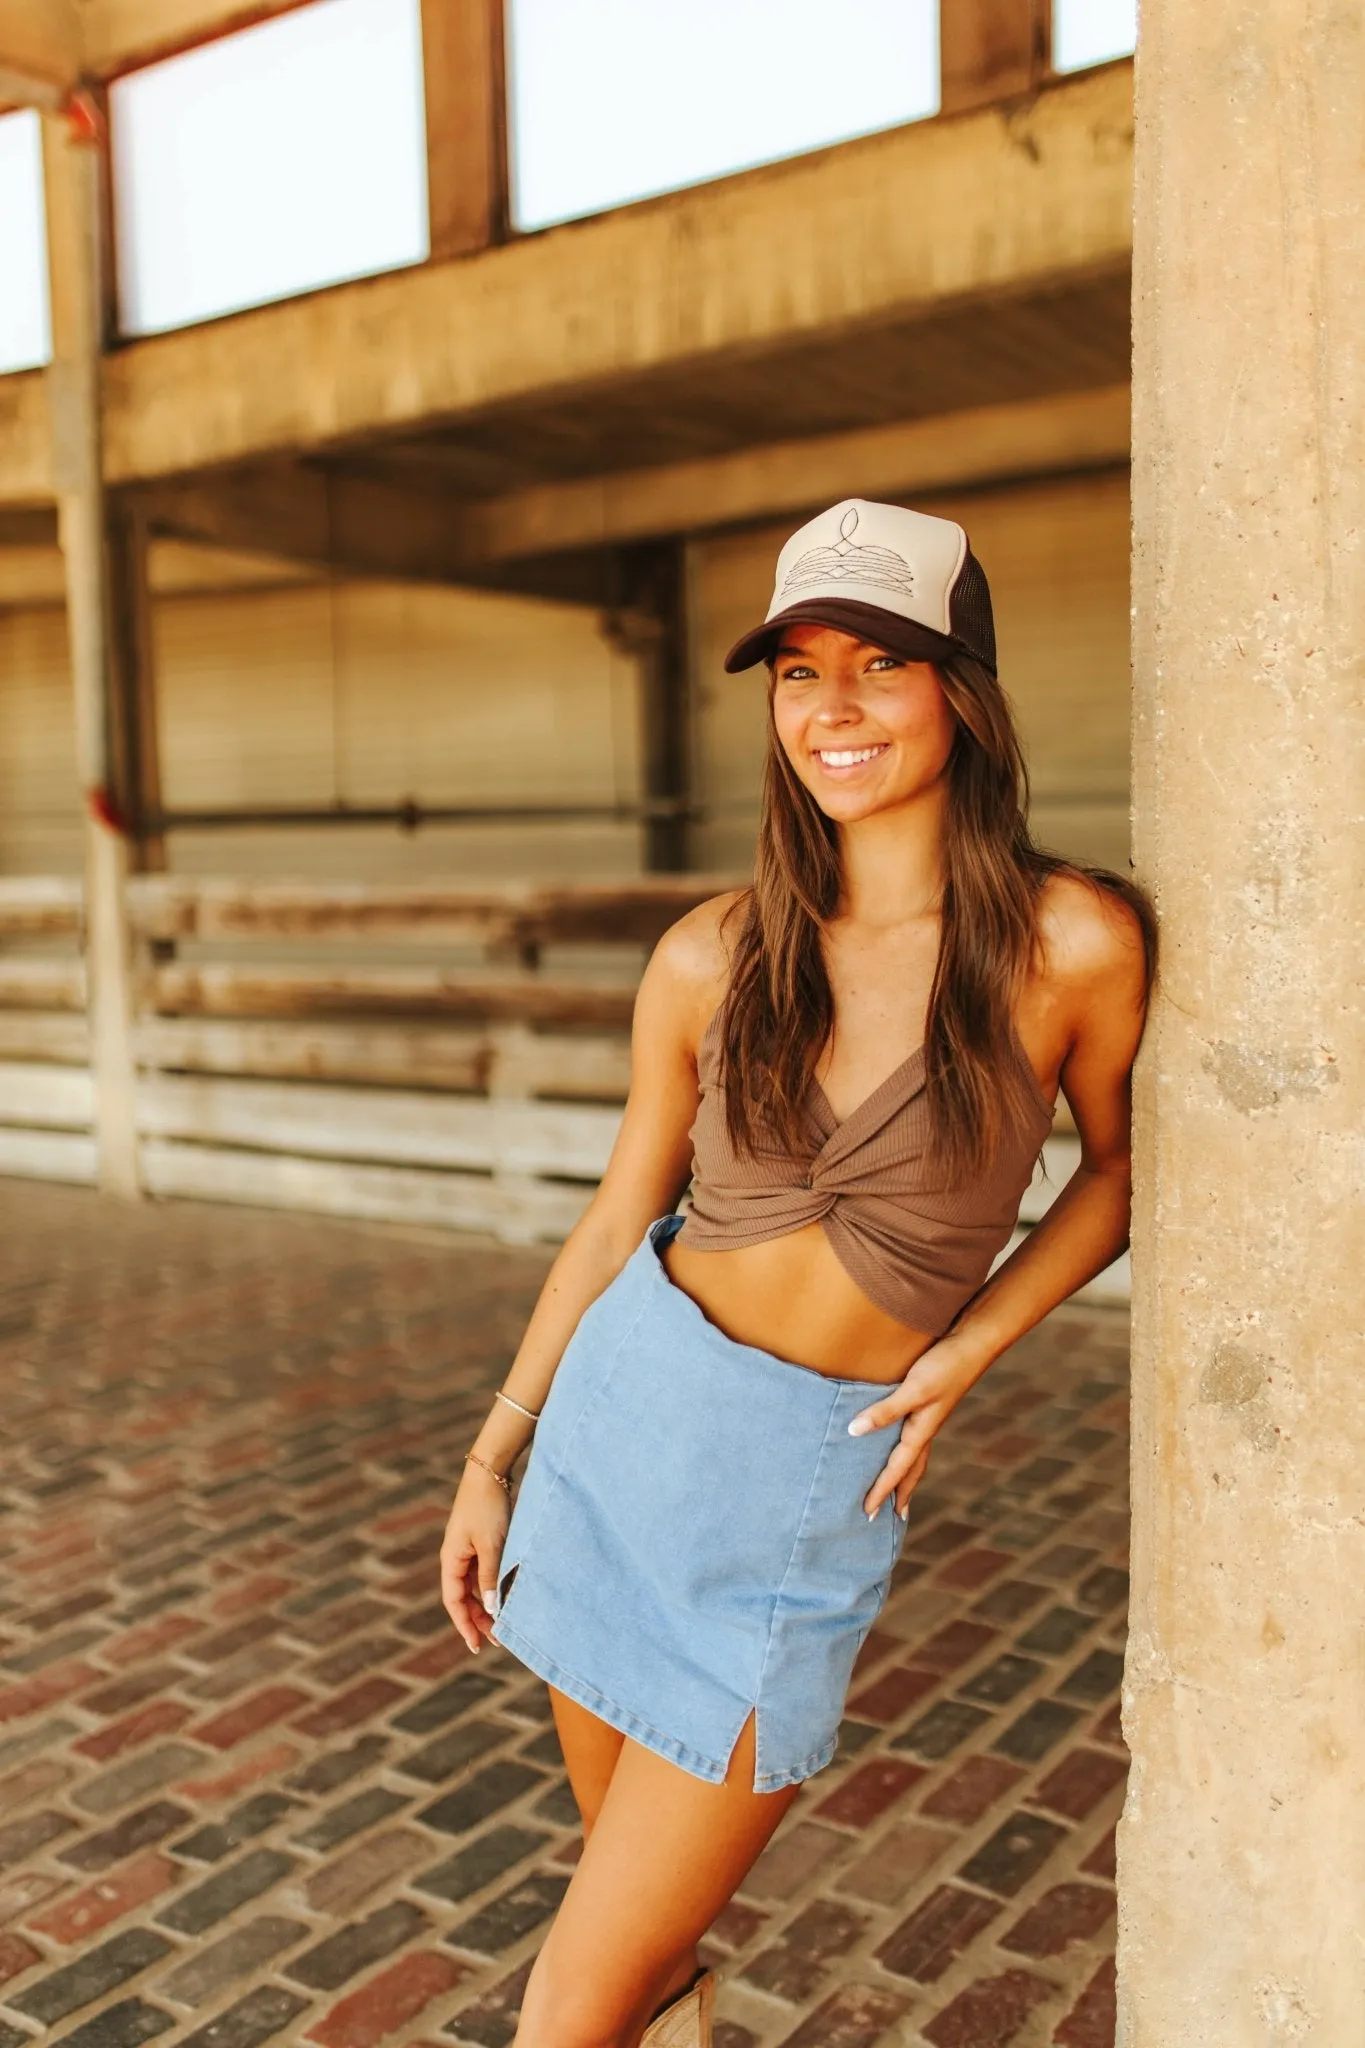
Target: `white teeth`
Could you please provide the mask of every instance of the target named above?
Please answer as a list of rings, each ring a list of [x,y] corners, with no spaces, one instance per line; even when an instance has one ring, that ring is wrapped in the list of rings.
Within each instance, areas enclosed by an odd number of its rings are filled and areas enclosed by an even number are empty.
[[[881,745],[861,749],[829,750],[818,750],[818,757],[825,766],[840,767],[855,765],[873,758],[884,750]]]

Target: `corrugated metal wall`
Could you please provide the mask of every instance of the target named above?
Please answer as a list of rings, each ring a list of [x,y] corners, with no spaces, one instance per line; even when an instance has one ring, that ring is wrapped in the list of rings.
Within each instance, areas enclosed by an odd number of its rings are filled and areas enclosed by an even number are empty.
[[[352,582],[241,596],[162,599],[156,617],[164,801],[171,808],[334,803],[456,805],[631,802],[639,797],[638,678],[634,664],[612,649],[592,612],[570,606],[419,586]],[[177,834],[171,864],[189,871],[294,872],[376,879],[454,870],[470,879],[508,874],[625,875],[639,871],[638,824],[563,823],[425,826],[410,834],[386,825],[196,831]]]
[[[591,611],[541,601],[412,585],[314,583],[157,596],[154,608],[163,802],[179,809],[387,804],[616,803],[638,800],[640,747],[637,666],[610,645]],[[187,872],[335,874],[365,880],[455,871],[471,879],[516,874],[623,876],[640,869],[640,826],[610,822],[480,825],[433,824],[406,833],[389,824],[187,830],[172,836],[171,865]],[[82,857],[63,611],[50,606],[0,610],[0,873],[77,873]]]
[[[308,582],[288,586],[161,594],[155,607],[164,802],[173,807],[419,803],[631,802],[640,796],[638,670],[606,640],[594,613],[541,601],[407,585]],[[925,503],[964,521],[993,582],[1004,682],[1018,709],[1033,776],[1035,826],[1044,842],[1124,868],[1128,855],[1128,491],[1125,473],[1050,481]],[[379,879],[428,874],[622,877],[639,871],[641,834],[633,822],[426,826],[411,834],[383,824],[185,831],[172,839],[172,866],[193,872],[288,873]],[[774,558],[793,521],[760,532],[695,543],[690,551],[696,797],[711,815],[695,830],[694,866],[742,871],[750,857],[764,735],[764,671],[726,678],[720,664],[730,641],[767,609]],[[63,615],[54,607],[0,611],[0,872],[78,872],[80,845]]]

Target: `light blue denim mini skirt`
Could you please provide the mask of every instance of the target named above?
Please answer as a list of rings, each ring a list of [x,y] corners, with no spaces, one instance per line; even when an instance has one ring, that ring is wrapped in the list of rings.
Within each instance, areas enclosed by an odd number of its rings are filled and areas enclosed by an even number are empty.
[[[889,1500],[869,1522],[861,1504],[896,1440],[888,1429],[852,1438],[847,1423],[878,1396],[868,1381],[830,1377],[725,1337],[668,1277],[658,1255],[685,1221],[677,1214],[656,1221],[617,1277],[584,1314],[555,1372],[514,1508],[502,1561],[493,1635],[535,1673],[614,1727],[703,1780],[719,1783],[749,1714],[756,1714],[754,1790],[770,1792],[816,1773],[832,1758],[854,1659],[886,1596],[904,1528]]]

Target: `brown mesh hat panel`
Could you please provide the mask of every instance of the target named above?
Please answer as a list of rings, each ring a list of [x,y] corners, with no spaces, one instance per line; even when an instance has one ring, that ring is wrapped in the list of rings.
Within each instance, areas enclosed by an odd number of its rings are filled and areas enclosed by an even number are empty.
[[[995,674],[998,666],[992,604],[984,570],[969,549],[950,597],[950,610],[954,638],[962,648]]]

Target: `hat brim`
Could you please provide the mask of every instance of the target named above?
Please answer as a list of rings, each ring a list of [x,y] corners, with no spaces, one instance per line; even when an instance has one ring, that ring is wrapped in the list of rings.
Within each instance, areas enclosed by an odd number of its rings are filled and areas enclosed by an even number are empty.
[[[825,626],[880,647],[906,661],[941,662],[961,649],[956,639],[882,607],[855,600],[811,598],[789,606],[737,640],[725,658],[724,667],[727,673],[738,673],[772,657],[787,627],[797,624]]]

